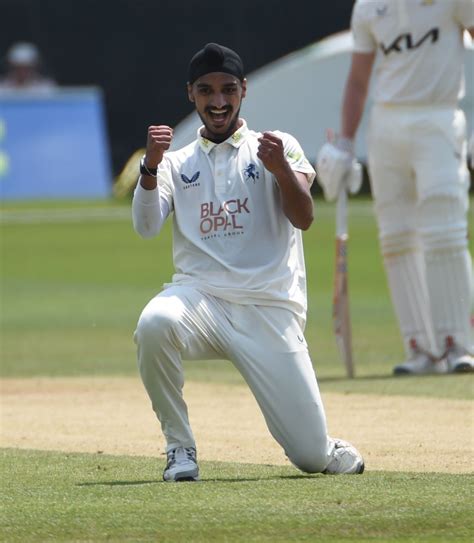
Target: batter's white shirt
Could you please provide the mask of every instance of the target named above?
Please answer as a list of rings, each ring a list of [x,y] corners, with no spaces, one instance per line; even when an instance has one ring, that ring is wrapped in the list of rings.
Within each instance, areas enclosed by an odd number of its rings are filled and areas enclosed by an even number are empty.
[[[306,315],[306,279],[301,231],[293,226],[283,212],[279,189],[276,179],[263,165],[257,155],[260,133],[249,130],[245,122],[243,126],[224,142],[217,144],[202,137],[199,128],[197,140],[176,152],[167,152],[158,170],[158,190],[149,191],[138,185],[134,197],[134,223],[139,219],[136,215],[156,212],[158,204],[157,191],[173,212],[173,254],[175,270],[171,285],[188,285],[231,302],[242,304],[279,306],[291,310],[304,322]],[[283,141],[286,158],[293,170],[306,174],[310,185],[316,174],[295,138],[283,132],[273,131]]]
[[[456,105],[458,100],[464,95],[463,62],[463,44],[462,29],[474,27],[474,0],[357,0],[353,9],[351,25],[354,42],[354,51],[364,53],[377,52],[375,70],[377,78],[374,93],[374,101],[378,103],[410,104],[423,105]]]

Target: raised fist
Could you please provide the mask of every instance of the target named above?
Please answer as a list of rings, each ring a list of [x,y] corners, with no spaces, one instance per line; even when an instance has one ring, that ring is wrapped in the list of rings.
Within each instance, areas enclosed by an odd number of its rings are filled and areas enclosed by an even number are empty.
[[[258,139],[259,145],[257,155],[260,159],[267,170],[274,174],[283,169],[287,165],[284,153],[284,148],[282,140],[272,132],[263,132],[262,136]]]
[[[148,127],[148,131],[145,158],[145,163],[148,168],[156,168],[161,163],[165,151],[169,150],[173,136],[173,130],[169,126],[163,125],[159,125],[155,126],[153,125]]]

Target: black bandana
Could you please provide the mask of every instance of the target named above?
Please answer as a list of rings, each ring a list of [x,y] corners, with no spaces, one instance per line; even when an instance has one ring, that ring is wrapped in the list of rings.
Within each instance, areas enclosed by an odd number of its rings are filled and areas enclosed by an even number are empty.
[[[221,72],[233,75],[242,81],[244,78],[244,72],[243,63],[239,55],[234,51],[228,48],[215,43],[209,43],[194,55],[190,62],[188,72],[188,83],[192,84],[200,77],[209,73],[216,72]]]

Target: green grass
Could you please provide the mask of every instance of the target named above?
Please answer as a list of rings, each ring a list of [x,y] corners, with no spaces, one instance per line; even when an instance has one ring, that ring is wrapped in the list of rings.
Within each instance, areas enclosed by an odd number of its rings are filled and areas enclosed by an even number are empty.
[[[1,365],[1,376],[60,375],[127,375],[136,373],[135,352],[132,336],[141,309],[172,275],[171,244],[171,225],[167,224],[161,236],[145,242],[135,234],[131,225],[129,204],[109,202],[51,202],[2,204],[1,249]],[[403,380],[390,378],[391,367],[403,358],[402,344],[390,302],[378,248],[376,229],[370,202],[363,200],[352,201],[350,207],[350,283],[354,352],[358,379],[348,382],[337,351],[332,330],[331,310],[334,254],[334,206],[317,200],[315,225],[305,234],[309,310],[306,334],[316,370],[323,388],[329,390],[409,394],[464,398],[472,397],[472,379],[451,377],[443,380],[443,388],[437,378]],[[188,377],[195,380],[240,381],[240,377],[229,363],[203,362],[186,364]]]
[[[69,541],[198,542],[383,541],[459,542],[472,540],[474,534],[471,510],[472,476],[440,474],[367,473],[361,476],[342,476],[304,475],[289,467],[202,462],[202,481],[198,483],[168,484],[162,482],[159,461],[149,458],[2,450],[2,504],[0,535],[2,541],[17,542]]]
[[[5,376],[114,374],[129,374],[135,372],[135,353],[132,336],[137,318],[142,308],[172,275],[170,224],[155,240],[143,241],[134,233],[130,223],[128,205],[94,202],[91,206],[78,202],[54,204],[44,202],[33,208],[31,203],[4,205],[1,232],[2,269],[1,300],[2,363],[1,373]],[[364,380],[356,383],[363,391],[374,387],[366,378],[387,377],[393,364],[403,357],[402,346],[390,303],[377,244],[377,236],[370,202],[357,200],[351,203],[350,226],[350,282],[354,345],[357,373]],[[331,329],[331,305],[334,255],[334,206],[317,201],[315,225],[305,235],[309,299],[307,337],[319,378],[333,388],[346,387],[338,379],[344,376]],[[238,380],[229,365],[204,363],[190,365],[189,374],[195,379],[207,370],[220,380]],[[104,219],[93,219],[86,213],[104,210]],[[38,212],[50,214],[50,223],[37,220]],[[457,395],[469,379],[456,382]],[[83,211],[83,220],[69,210]],[[121,212],[122,216],[107,215],[107,211]]]
[[[367,472],[362,476],[345,477],[305,476],[291,467],[201,462],[202,482],[195,484],[167,485],[161,481],[162,458],[116,457],[2,449],[0,462],[1,490],[0,540],[11,542],[77,541],[222,542],[345,541],[422,542],[471,541],[473,537],[472,508],[472,475]],[[129,206],[112,202],[25,202],[2,204],[0,226],[0,333],[1,377],[137,375],[132,335],[140,310],[172,275],[170,224],[156,240],[142,241],[133,231],[129,217]],[[390,376],[392,365],[403,357],[402,345],[390,303],[377,242],[377,235],[370,202],[359,199],[350,203],[350,289],[357,379],[346,380],[332,334],[331,311],[334,252],[334,206],[317,200],[315,225],[305,234],[309,308],[306,334],[322,390],[344,392],[349,400],[353,392],[469,399],[473,392],[473,376],[450,376],[401,379]],[[242,383],[242,378],[227,361],[186,363],[186,379],[211,382]]]

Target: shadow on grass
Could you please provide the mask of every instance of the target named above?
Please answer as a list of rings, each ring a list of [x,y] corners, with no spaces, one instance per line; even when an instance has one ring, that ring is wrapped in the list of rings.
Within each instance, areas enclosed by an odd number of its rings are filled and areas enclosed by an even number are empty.
[[[293,475],[284,475],[265,477],[266,476],[255,477],[233,478],[209,478],[199,482],[204,483],[229,483],[252,482],[275,481],[280,480],[290,480],[313,479],[323,475],[321,474],[312,474],[314,475],[306,474],[297,474]]]
[[[258,482],[267,481],[288,480],[311,479],[316,478],[322,474],[307,475],[303,474],[296,474],[294,475],[285,475],[265,477],[266,476],[254,477],[228,478],[216,478],[218,477],[202,479],[194,483],[199,484],[222,483],[235,483]],[[78,483],[74,486],[80,487],[112,486],[136,486],[152,484],[169,484],[159,478],[158,480],[119,481],[112,481],[90,482]],[[184,484],[189,483],[189,481],[184,481],[179,484]]]
[[[318,382],[321,383],[346,382],[352,382],[354,381],[359,382],[375,380],[383,380],[392,379],[395,377],[392,375],[383,374],[381,375],[357,376],[350,378],[346,376],[324,377],[318,377]]]
[[[386,381],[391,379],[395,382],[402,381],[406,379],[427,378],[446,378],[447,375],[450,377],[464,377],[468,373],[452,373],[448,374],[439,374],[412,375],[408,374],[404,375],[403,374],[399,375],[386,374],[374,375],[356,376],[352,379],[346,376],[326,377],[318,377],[318,383],[355,382],[366,382],[382,380]]]
[[[149,480],[127,481],[112,481],[94,482],[90,482],[78,483],[74,486],[83,487],[108,486],[135,486],[151,484],[163,483],[165,481],[159,480]]]

